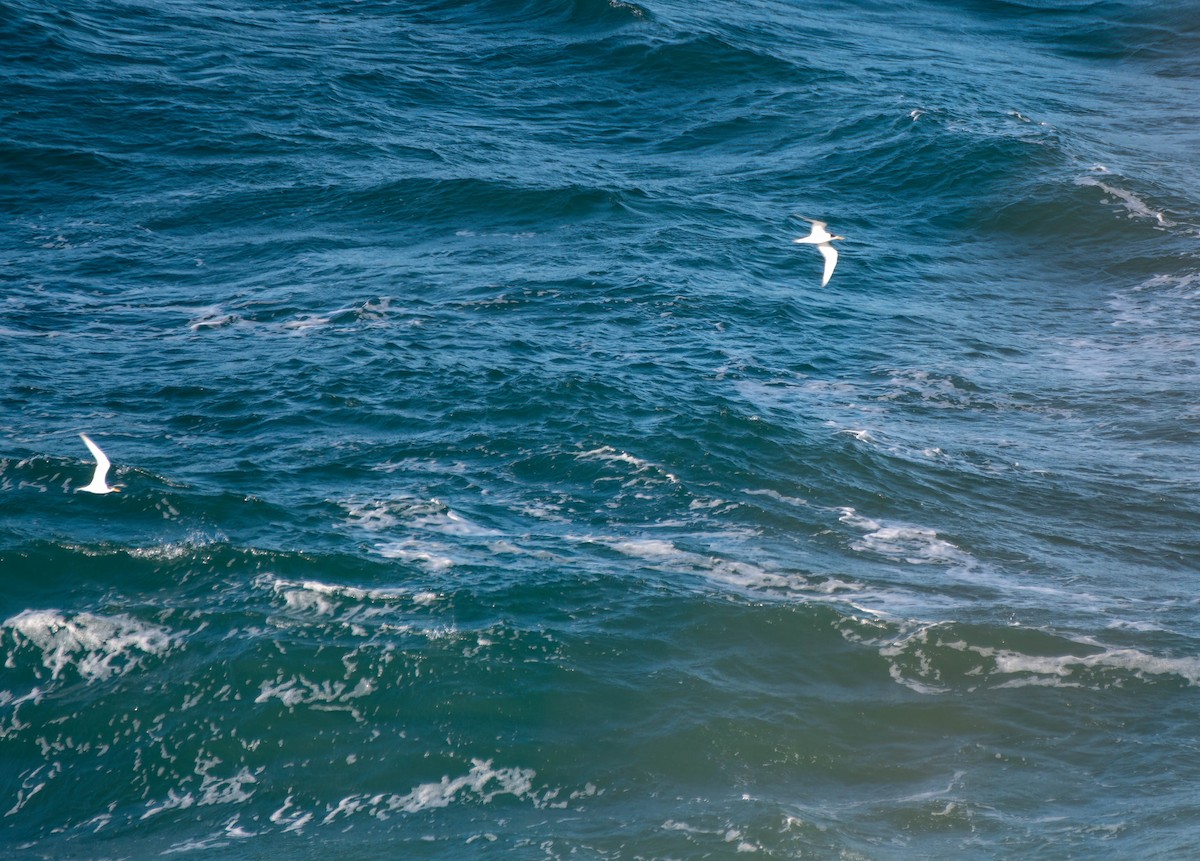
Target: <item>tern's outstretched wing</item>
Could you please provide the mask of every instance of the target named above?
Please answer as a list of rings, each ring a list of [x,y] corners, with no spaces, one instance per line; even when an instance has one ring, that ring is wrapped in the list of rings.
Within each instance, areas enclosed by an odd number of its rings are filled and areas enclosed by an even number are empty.
[[[838,257],[838,252],[830,243],[823,243],[817,246],[824,259],[824,270],[821,285],[823,287],[827,285],[834,271]]]
[[[99,486],[103,486],[105,481],[106,476],[111,464],[108,458],[100,448],[84,433],[79,435],[96,460],[96,468],[91,485]]]

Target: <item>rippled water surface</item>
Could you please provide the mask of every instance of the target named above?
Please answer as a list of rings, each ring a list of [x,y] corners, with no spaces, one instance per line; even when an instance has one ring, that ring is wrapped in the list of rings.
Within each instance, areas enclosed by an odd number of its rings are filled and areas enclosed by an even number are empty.
[[[0,1],[0,850],[11,859],[226,858],[507,858],[1178,859],[1200,854],[1200,367],[1200,16],[1189,2],[642,2],[614,0],[37,3]],[[829,286],[799,216],[822,219],[846,239]],[[107,451],[119,494],[79,494],[93,468],[81,431]]]

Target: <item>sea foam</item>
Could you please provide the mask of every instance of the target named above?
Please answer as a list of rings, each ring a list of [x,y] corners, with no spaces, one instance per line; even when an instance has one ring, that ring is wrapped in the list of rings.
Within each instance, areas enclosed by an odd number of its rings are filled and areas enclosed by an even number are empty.
[[[7,653],[4,666],[14,669],[26,654],[33,654],[40,663],[39,677],[46,670],[55,681],[73,672],[89,683],[126,673],[138,667],[146,657],[165,654],[176,639],[169,629],[122,614],[106,616],[86,612],[70,615],[58,610],[26,610],[0,624]]]

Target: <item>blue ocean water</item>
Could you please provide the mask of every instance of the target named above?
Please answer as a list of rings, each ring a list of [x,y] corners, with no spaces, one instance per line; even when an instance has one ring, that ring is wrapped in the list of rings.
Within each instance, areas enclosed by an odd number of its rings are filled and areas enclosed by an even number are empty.
[[[0,17],[0,853],[9,859],[264,858],[469,858],[1181,859],[1200,855],[1200,161],[1200,13],[1183,0],[728,2],[573,0],[2,2]],[[845,238],[833,280],[820,288],[821,261],[798,216],[822,219]],[[107,451],[120,494],[78,494],[93,472],[81,431]]]

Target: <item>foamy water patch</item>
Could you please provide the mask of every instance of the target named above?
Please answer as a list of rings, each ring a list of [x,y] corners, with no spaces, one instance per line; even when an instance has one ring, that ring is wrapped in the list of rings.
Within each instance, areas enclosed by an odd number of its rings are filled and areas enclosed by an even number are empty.
[[[1190,272],[1179,274],[1161,274],[1148,279],[1132,289],[1120,291],[1112,295],[1107,303],[1111,316],[1111,326],[1121,331],[1125,338],[1100,340],[1088,346],[1097,353],[1108,353],[1103,361],[1118,366],[1143,366],[1148,362],[1153,362],[1159,375],[1176,373],[1185,387],[1195,374],[1191,359],[1200,347],[1200,337],[1196,330],[1197,319],[1196,300],[1200,298],[1200,273]],[[1131,349],[1127,338],[1134,338],[1137,349]]]
[[[885,523],[860,515],[852,508],[841,508],[840,521],[863,532],[862,536],[851,543],[851,548],[857,552],[869,553],[914,565],[939,564],[970,567],[976,564],[974,557],[939,536],[934,529],[915,525],[896,523]]]
[[[355,305],[341,307],[326,311],[290,312],[272,308],[255,310],[252,306],[245,306],[240,310],[229,310],[222,304],[185,308],[190,315],[187,325],[189,330],[196,333],[230,327],[249,327],[298,334],[306,333],[313,330],[375,322],[386,317],[391,305],[391,299],[377,298]]]
[[[669,540],[653,538],[588,537],[579,540],[609,547],[617,552],[635,559],[647,567],[659,570],[698,575],[745,588],[786,588],[791,580],[787,575],[771,571],[761,566],[716,555],[684,549]]]
[[[305,809],[292,794],[270,815],[268,821],[282,832],[304,833],[311,828],[333,827],[341,831],[353,827],[354,819],[367,817],[382,821],[460,805],[485,806],[501,798],[527,804],[538,810],[562,810],[605,793],[591,782],[575,791],[536,785],[536,770],[530,768],[498,766],[491,759],[471,759],[467,772],[456,776],[443,775],[440,779],[421,783],[404,792],[357,793],[344,796],[338,801]],[[485,833],[466,838],[467,844],[478,840],[495,841],[495,834]]]
[[[1110,603],[1085,589],[1067,586],[1051,580],[980,559],[944,538],[934,529],[919,525],[878,520],[863,516],[850,507],[837,508],[839,521],[861,532],[860,536],[849,539],[849,547],[865,557],[885,562],[879,573],[883,579],[907,578],[899,566],[927,566],[937,572],[936,576],[924,578],[911,589],[875,585],[864,590],[864,596],[875,595],[867,603],[878,612],[897,618],[915,618],[928,621],[956,614],[956,608],[975,605],[979,600],[1003,600],[1013,607],[1042,608],[1049,602],[1090,615],[1107,612]]]
[[[1200,298],[1200,272],[1185,272],[1179,273],[1157,275],[1147,280],[1135,288],[1133,292],[1138,293],[1142,292],[1161,293],[1169,297],[1185,300],[1192,300]]]
[[[710,837],[727,844],[736,844],[736,852],[740,854],[757,852],[765,849],[762,845],[747,838],[743,830],[731,824],[715,827],[698,826],[685,821],[669,819],[661,824],[660,829],[669,832],[677,832],[688,836],[689,842],[697,843],[696,838]]]
[[[377,532],[390,530],[398,526],[401,520],[401,513],[387,502],[375,500],[369,501],[359,501],[347,500],[338,504],[347,512],[344,525],[370,532]]]
[[[810,503],[807,499],[787,495],[771,489],[749,489],[743,492],[749,495],[763,496],[793,507],[805,509],[810,507]]]
[[[759,598],[778,600],[801,600],[825,603],[847,603],[870,614],[875,612],[858,606],[856,602],[867,596],[862,584],[838,576],[818,576],[784,568],[770,562],[757,563],[731,558],[727,555],[686,549],[665,538],[598,536],[575,536],[570,539],[580,543],[604,546],[635,560],[645,569],[698,577],[721,587],[731,587]],[[895,604],[894,599],[879,597],[879,603]],[[728,540],[731,536],[708,536],[714,540]]]
[[[1174,226],[1175,222],[1168,220],[1163,212],[1154,208],[1141,198],[1132,192],[1105,181],[1100,180],[1094,175],[1084,175],[1075,180],[1077,185],[1097,188],[1109,196],[1106,201],[1109,205],[1117,205],[1123,207],[1131,218],[1139,218],[1153,220],[1158,227],[1163,228]]]
[[[433,504],[437,506],[436,510],[413,518],[410,525],[414,528],[458,538],[491,538],[503,535],[500,531],[474,522],[463,514],[454,511],[447,506],[434,499]]]
[[[373,546],[376,553],[384,557],[418,565],[432,572],[443,572],[456,566],[455,549],[445,543],[424,541],[419,539],[410,538],[386,542],[380,542]]]
[[[460,800],[486,805],[499,796],[506,795],[540,804],[541,799],[535,791],[533,783],[536,773],[533,769],[514,767],[495,768],[491,760],[474,759],[468,773],[457,777],[443,776],[439,781],[420,784],[404,794],[357,794],[346,796],[329,809],[321,821],[323,826],[358,814],[385,820],[394,815],[447,807]]]
[[[947,622],[918,626],[899,637],[882,643],[878,652],[888,661],[889,674],[897,683],[923,694],[1029,687],[1033,686],[1101,689],[1120,688],[1140,683],[1172,682],[1194,687],[1200,685],[1200,658],[1189,656],[1167,656],[1132,647],[1112,647],[1090,639],[1070,639],[1038,630],[1015,627],[1006,630],[989,631]]]
[[[58,610],[26,610],[8,619],[0,627],[0,639],[5,651],[4,667],[15,668],[31,657],[41,665],[32,667],[37,677],[57,680],[74,672],[89,684],[133,671],[148,657],[164,655],[177,639],[169,629],[122,614],[107,616],[87,612],[71,615]]]
[[[303,332],[307,330],[320,328],[328,326],[349,314],[352,309],[340,309],[335,311],[323,314],[315,313],[299,314],[281,324],[282,329],[294,332]]]
[[[381,556],[418,565],[429,571],[438,572],[452,568],[464,557],[472,557],[488,553],[489,548],[506,537],[500,530],[481,524],[439,500],[403,497],[389,500],[347,500],[340,503],[347,515],[342,525],[346,528],[366,533],[372,537],[372,550]],[[380,536],[396,536],[380,540]]]
[[[659,465],[608,445],[604,445],[598,448],[576,454],[577,459],[583,461],[594,461],[617,467],[627,475],[622,479],[622,487],[651,486],[666,483],[679,484],[678,477],[666,469]]]
[[[30,489],[43,494],[52,490],[65,493],[69,492],[74,481],[79,473],[77,461],[71,459],[65,467],[62,459],[41,455],[36,455],[22,459],[8,458],[0,458],[0,492]]]
[[[413,591],[399,587],[362,587],[343,584],[333,584],[315,580],[294,580],[261,574],[254,582],[258,588],[270,591],[282,602],[286,617],[291,622],[306,620],[337,623],[357,636],[367,637],[380,630],[410,630],[416,625],[408,619],[410,614],[419,613],[424,615],[441,600],[440,593],[428,590]]]
[[[424,532],[456,538],[494,538],[503,534],[496,529],[482,525],[438,499],[421,499],[410,496],[384,500],[344,500],[339,504],[347,514],[343,526],[373,533],[395,532],[402,530],[409,532]]]
[[[226,311],[221,305],[213,305],[198,310],[192,318],[187,323],[188,328],[193,332],[224,328],[236,325],[245,321],[239,314]]]
[[[280,324],[282,330],[294,333],[303,333],[311,330],[335,327],[355,326],[361,324],[373,324],[383,320],[388,316],[391,308],[391,300],[387,298],[379,298],[366,301],[356,305],[346,306],[329,311],[300,313],[294,315]]]
[[[265,765],[253,770],[243,765],[224,775],[218,773],[223,761],[220,757],[201,754],[196,761],[193,775],[187,776],[185,785],[194,785],[194,789],[169,789],[163,798],[149,802],[140,819],[145,820],[173,810],[185,810],[195,806],[200,807],[229,804],[242,805],[252,799],[260,777],[265,770]],[[227,833],[226,836],[250,836],[246,834]],[[197,776],[200,782],[195,785]]]
[[[374,680],[362,678],[352,685],[348,681],[338,680],[312,681],[302,674],[284,678],[282,675],[273,680],[260,682],[260,692],[253,702],[261,704],[273,699],[283,704],[291,712],[301,705],[320,711],[346,711],[360,721],[361,717],[352,701],[369,696],[378,688]]]
[[[954,374],[932,371],[917,367],[891,368],[886,390],[875,396],[879,402],[919,403],[928,407],[951,410],[968,409],[993,409],[997,404],[995,392],[982,389],[971,381]]]

